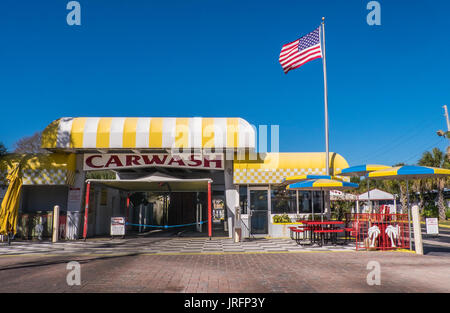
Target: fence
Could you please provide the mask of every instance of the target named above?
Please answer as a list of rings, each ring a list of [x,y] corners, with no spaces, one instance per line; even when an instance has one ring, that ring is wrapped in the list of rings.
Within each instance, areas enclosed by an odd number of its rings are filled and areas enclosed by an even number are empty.
[[[410,247],[409,239],[410,225],[408,222],[408,214],[394,214],[372,213],[348,213],[346,216],[346,221],[347,227],[354,229],[351,234],[356,240],[356,250],[388,250],[408,248]]]

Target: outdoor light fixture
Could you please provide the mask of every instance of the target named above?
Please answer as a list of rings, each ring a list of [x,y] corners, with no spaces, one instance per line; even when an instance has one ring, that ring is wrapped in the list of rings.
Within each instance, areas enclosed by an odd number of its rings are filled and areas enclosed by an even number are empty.
[[[442,130],[439,130],[436,132],[438,136],[450,138],[450,132],[448,131],[446,132]]]

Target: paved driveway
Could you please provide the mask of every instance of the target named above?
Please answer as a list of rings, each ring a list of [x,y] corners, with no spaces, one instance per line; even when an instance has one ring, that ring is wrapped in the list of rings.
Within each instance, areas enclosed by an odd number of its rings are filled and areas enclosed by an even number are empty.
[[[52,243],[48,241],[13,241],[10,247],[4,243],[0,248],[0,255],[16,255],[37,254],[58,255],[101,254],[124,254],[128,253],[145,254],[167,254],[182,253],[186,254],[207,253],[270,252],[296,252],[319,251],[342,251],[355,250],[355,244],[325,246],[321,247],[300,246],[290,239],[267,239],[263,238],[247,240],[243,242],[235,243],[232,239],[224,238],[214,238],[210,240],[204,237],[202,238],[154,237],[143,237],[139,238],[117,239],[102,238],[90,239],[85,242],[81,240]]]
[[[232,243],[227,239],[175,238],[171,240],[167,238],[148,238],[128,240],[92,240],[58,244],[51,252],[46,251],[53,244],[47,243],[41,244],[40,250],[30,251],[32,244],[28,249],[17,247],[7,248],[3,246],[0,250],[17,248],[20,254],[4,253],[0,257],[0,292],[192,292],[196,293],[217,292],[233,293],[290,292],[450,292],[450,258],[437,256],[420,256],[407,252],[357,252],[349,250],[318,249],[314,250],[305,249],[289,250],[290,244],[286,241],[284,250],[277,251],[284,242],[263,240],[235,246],[242,247],[243,251],[227,251],[227,245]],[[81,286],[68,286],[66,280],[69,271],[66,267],[69,261],[77,261],[80,265]],[[381,285],[368,286],[367,276],[371,270],[366,267],[371,260],[380,264]],[[172,252],[171,248],[184,249],[187,243],[191,245],[198,244],[202,251]],[[170,248],[158,252],[147,251],[151,245]],[[221,246],[221,251],[214,251],[218,246],[219,242]],[[257,245],[258,249],[245,249]],[[213,250],[209,245],[215,243]]]

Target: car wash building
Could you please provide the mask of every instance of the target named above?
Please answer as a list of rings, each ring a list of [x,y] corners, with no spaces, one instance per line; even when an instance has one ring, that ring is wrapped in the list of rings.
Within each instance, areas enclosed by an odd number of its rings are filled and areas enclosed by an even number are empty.
[[[242,237],[255,236],[280,236],[280,232],[273,220],[274,215],[287,214],[293,220],[310,215],[312,205],[317,213],[322,210],[329,215],[329,195],[319,192],[286,190],[281,184],[282,178],[304,174],[325,174],[325,153],[256,153],[256,137],[255,128],[242,118],[147,118],[89,117],[85,118],[61,118],[48,125],[42,134],[42,147],[52,152],[49,156],[61,158],[61,164],[53,163],[54,167],[64,167],[69,171],[60,188],[51,193],[42,194],[47,206],[59,204],[66,212],[71,221],[67,223],[67,239],[105,235],[110,235],[111,217],[126,217],[128,233],[159,229],[166,229],[188,227],[205,235],[235,237],[237,228],[242,231]],[[330,174],[338,173],[349,164],[337,153],[330,153]],[[24,194],[22,202],[33,206],[34,197]],[[33,182],[33,186],[52,183],[48,180],[43,182]],[[37,164],[32,170],[39,172],[43,170]]]

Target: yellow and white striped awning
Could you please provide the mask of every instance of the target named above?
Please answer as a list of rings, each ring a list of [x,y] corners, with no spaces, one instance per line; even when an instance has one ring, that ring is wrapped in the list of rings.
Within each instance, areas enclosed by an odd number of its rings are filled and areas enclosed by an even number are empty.
[[[83,117],[75,118],[65,117],[52,122],[44,131],[42,137],[42,147],[48,149],[175,149],[213,149],[255,149],[255,130],[246,120],[239,118],[170,118],[96,117]]]
[[[288,177],[302,175],[326,175],[326,170],[325,166],[326,158],[326,154],[320,152],[316,153],[267,153],[262,161],[248,160],[234,160],[234,176],[233,178],[234,184],[282,184],[283,178]],[[347,161],[339,154],[330,152],[330,167],[331,173],[339,173],[344,168],[348,167]]]

